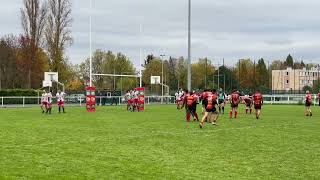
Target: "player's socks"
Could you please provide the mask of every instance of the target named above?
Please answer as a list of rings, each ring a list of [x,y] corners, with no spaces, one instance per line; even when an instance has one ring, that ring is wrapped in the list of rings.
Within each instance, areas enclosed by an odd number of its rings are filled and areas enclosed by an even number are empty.
[[[230,111],[230,119],[232,119],[232,111]]]
[[[62,107],[63,111],[63,113],[65,113],[65,109],[66,108]]]
[[[190,122],[191,113],[190,115],[189,111],[186,115],[186,118],[187,122]]]
[[[194,114],[197,121],[199,121],[198,114],[196,113]]]
[[[252,114],[252,109],[250,109],[250,114]]]
[[[235,118],[237,118],[238,113],[239,112],[235,111]]]
[[[246,114],[248,114],[248,109],[246,109]]]
[[[221,113],[221,107],[219,107],[219,113]]]
[[[59,105],[59,113],[61,113],[61,107]]]
[[[222,112],[224,115],[224,112],[225,108],[223,106],[222,108]]]

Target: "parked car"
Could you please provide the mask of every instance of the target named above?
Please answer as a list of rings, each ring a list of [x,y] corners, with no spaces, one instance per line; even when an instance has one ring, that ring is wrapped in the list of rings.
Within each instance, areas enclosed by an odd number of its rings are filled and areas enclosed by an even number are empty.
[[[72,94],[68,96],[69,103],[70,102],[79,103],[81,100],[81,102],[85,102],[85,95],[83,94]]]

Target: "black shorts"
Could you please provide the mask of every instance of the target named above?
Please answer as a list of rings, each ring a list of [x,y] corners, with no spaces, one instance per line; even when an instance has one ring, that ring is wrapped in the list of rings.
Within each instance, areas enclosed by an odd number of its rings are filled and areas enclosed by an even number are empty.
[[[218,101],[219,104],[223,104],[224,102],[225,101],[221,99],[219,100]]]
[[[246,103],[246,107],[250,107],[251,108],[252,107],[252,103]]]
[[[262,107],[260,103],[260,105],[256,104],[258,105],[254,105],[254,108],[257,110],[261,110]]]
[[[188,111],[191,112],[196,112],[196,105],[192,105],[190,106],[186,106],[188,107]]]
[[[231,104],[231,108],[237,108],[238,106],[238,104]]]
[[[305,105],[306,107],[310,107],[311,106],[311,102],[306,102]]]
[[[209,112],[213,113],[216,112],[216,108],[208,109],[206,107],[205,111],[206,109],[206,112],[211,113]]]

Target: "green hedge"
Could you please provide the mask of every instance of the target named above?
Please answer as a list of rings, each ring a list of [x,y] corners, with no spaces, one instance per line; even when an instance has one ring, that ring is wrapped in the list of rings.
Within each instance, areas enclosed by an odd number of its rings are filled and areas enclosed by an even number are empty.
[[[0,90],[0,96],[7,96],[5,97],[12,96],[38,96],[38,91],[33,89],[8,89],[6,90]]]

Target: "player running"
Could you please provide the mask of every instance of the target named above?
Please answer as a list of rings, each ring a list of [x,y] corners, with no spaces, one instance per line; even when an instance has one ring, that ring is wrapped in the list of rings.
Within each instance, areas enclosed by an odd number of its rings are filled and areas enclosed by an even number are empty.
[[[261,109],[263,104],[263,97],[261,92],[259,91],[261,90],[257,90],[253,96],[254,106],[254,107],[256,111],[256,119],[259,119],[261,113]]]
[[[46,114],[51,114],[52,108],[52,89],[50,92],[46,94],[46,99],[47,103],[46,108]]]
[[[182,91],[178,91],[175,93],[176,101],[177,109],[180,110],[183,106],[183,98],[184,92]]]
[[[232,91],[232,92],[230,96],[230,101],[231,107],[230,114],[230,118],[231,120],[234,113],[234,118],[237,118],[238,113],[237,109],[240,102],[240,96],[238,91],[236,90]]]
[[[61,107],[63,111],[63,113],[65,113],[65,106],[64,108],[65,100],[65,95],[67,95],[63,92],[62,92],[59,90],[56,95],[58,107],[59,107],[59,113],[61,113]]]
[[[216,90],[212,90],[212,92],[206,94],[206,95],[203,100],[204,110],[204,114],[201,121],[199,125],[200,128],[203,128],[206,120],[210,122],[214,125],[217,125],[216,122],[218,118],[219,115],[218,114],[216,111],[216,105],[218,104],[217,100],[218,98],[216,92]]]
[[[250,110],[250,114],[252,114],[252,106],[253,98],[251,92],[249,95],[245,95],[243,98],[243,103],[245,104],[246,108],[246,113],[247,115],[249,110]]]
[[[311,108],[312,100],[312,93],[311,95],[310,91],[306,91],[305,102],[306,109],[305,114],[306,116],[310,116],[311,118],[312,114]]]
[[[44,89],[41,97],[41,106],[40,107],[42,111],[42,113],[45,113],[46,108],[47,104],[46,97],[46,92]]]
[[[226,97],[224,92],[221,91],[219,94],[218,98],[219,114],[221,114],[221,110],[222,110],[222,114],[224,114],[224,112],[225,106],[224,108],[225,104],[225,101]]]
[[[186,114],[186,118],[187,122],[190,122],[191,115],[193,116],[194,120],[199,121],[198,115],[196,111],[197,102],[198,98],[195,94],[194,92],[190,92],[192,93],[188,93],[185,98],[186,98],[186,109],[187,113]]]

